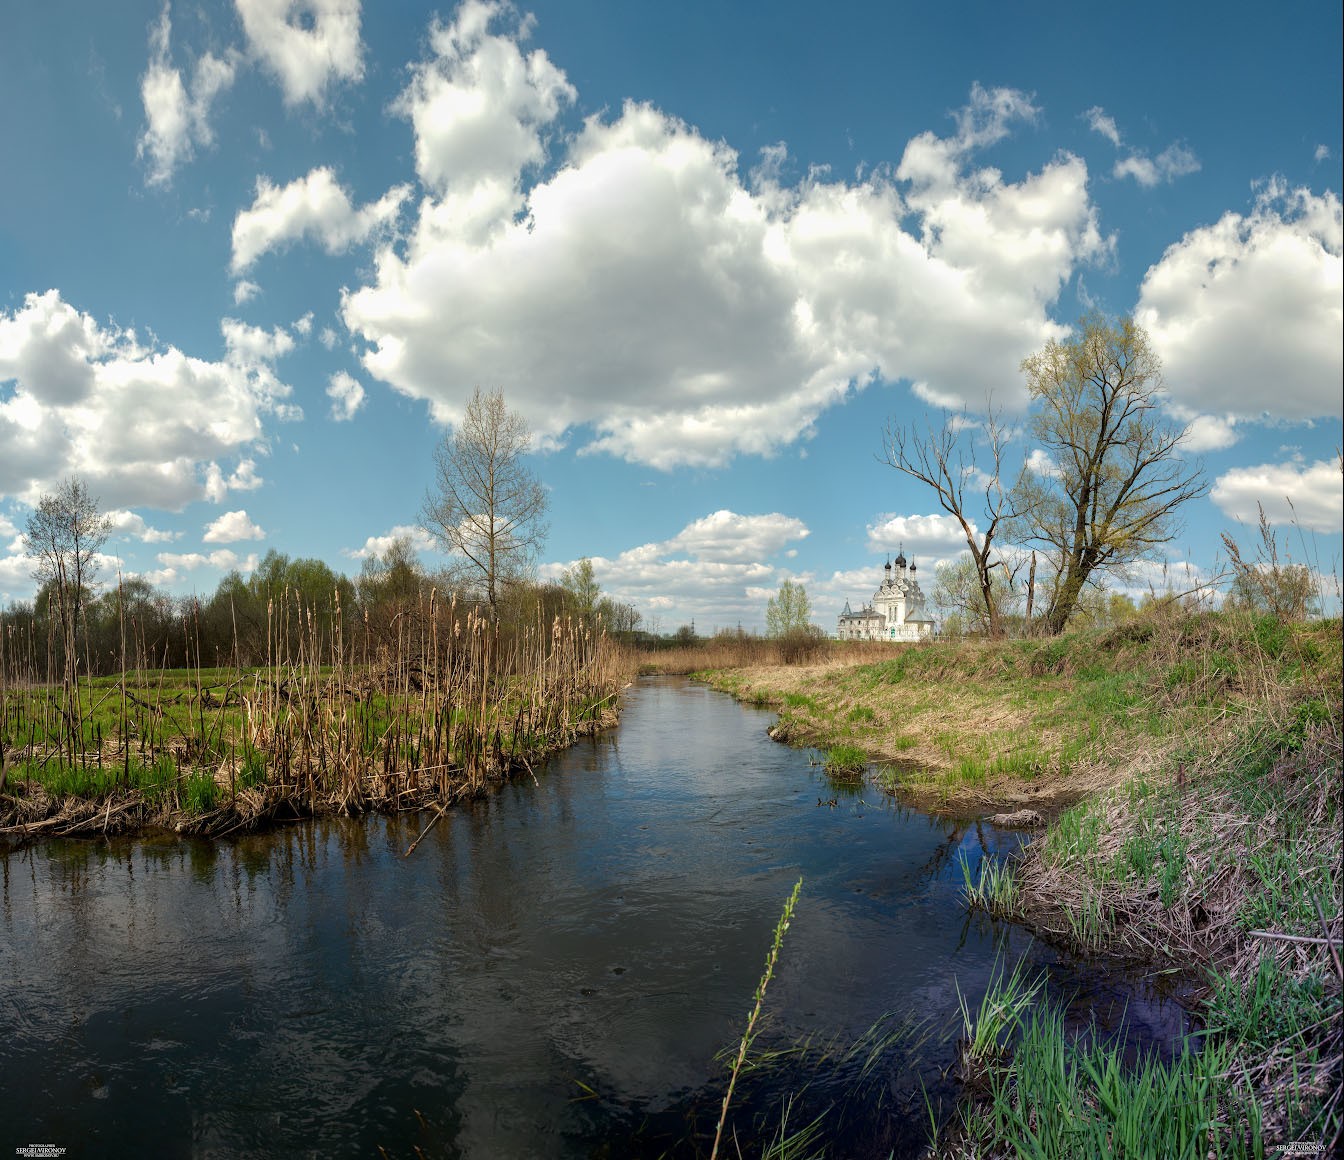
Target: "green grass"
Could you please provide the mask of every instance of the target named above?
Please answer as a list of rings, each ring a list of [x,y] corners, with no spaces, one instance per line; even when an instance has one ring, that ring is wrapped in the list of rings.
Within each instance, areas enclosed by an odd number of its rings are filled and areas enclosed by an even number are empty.
[[[1020,964],[1010,975],[998,970],[975,1013],[957,988],[962,1013],[961,1072],[970,1094],[962,1104],[956,1155],[991,1153],[1035,1160],[1091,1160],[1095,1157],[1121,1157],[1144,1160],[1264,1157],[1265,1114],[1236,1063],[1248,1017],[1245,1010],[1232,1011],[1224,1024],[1209,1026],[1201,1050],[1188,1045],[1167,1061],[1150,1051],[1128,1062],[1121,1042],[1103,1040],[1092,1027],[1080,1033],[1067,1031],[1061,1009],[1040,999],[1043,979],[1028,981]],[[1268,1010],[1275,983],[1270,979],[1248,1002],[1262,1017]],[[1317,1013],[1307,1001],[1295,1016],[1299,1025]],[[1266,1030],[1271,1039],[1293,1031],[1280,1024]],[[1315,1130],[1304,1119],[1289,1130]],[[937,1118],[930,1109],[931,1122],[937,1135]]]
[[[824,766],[827,773],[836,777],[851,777],[860,776],[865,772],[868,762],[865,752],[856,746],[842,744],[831,747],[826,752]]]
[[[1225,1076],[1230,1062],[1227,1052],[1211,1046],[1199,1053],[1187,1051],[1168,1064],[1151,1054],[1127,1067],[1119,1050],[1088,1035],[1074,1041],[1066,1031],[1061,1012],[1047,1005],[1030,1013],[1008,1064],[991,1069],[989,1102],[972,1121],[972,1131],[1009,1147],[1012,1155],[1033,1160],[1081,1160],[1109,1156],[1148,1160],[1173,1160],[1262,1155],[1258,1111],[1253,1102],[1234,1101],[1234,1083]],[[1228,1125],[1226,1109],[1236,1102],[1237,1126]]]
[[[1226,975],[1215,975],[1216,986],[1207,1006],[1207,1030],[1231,1037],[1240,1044],[1251,1047],[1270,1048],[1280,1044],[1303,1042],[1305,1032],[1330,1013],[1330,1002],[1323,976],[1313,973],[1299,980],[1281,967],[1272,952],[1266,950],[1262,955],[1255,973],[1244,985]]]
[[[265,755],[256,750],[250,749],[244,752],[236,778],[237,789],[248,790],[266,784],[268,773]]]
[[[181,803],[183,808],[193,814],[204,814],[216,808],[220,800],[220,789],[213,776],[207,772],[194,774],[187,778],[181,791]]]
[[[961,1061],[964,1078],[973,1083],[984,1069],[992,1067],[1007,1057],[1011,1041],[1016,1033],[1025,1014],[1035,1003],[1044,986],[1043,975],[1028,981],[1024,961],[1019,961],[1012,972],[1005,974],[1000,963],[974,1015],[958,982],[954,982],[963,1022],[963,1037],[961,1047]]]
[[[1075,861],[1084,862],[1094,857],[1098,849],[1103,824],[1095,799],[1090,799],[1072,807],[1062,813],[1048,830],[1041,848],[1042,859],[1048,864],[1059,865]]]
[[[176,790],[179,779],[178,769],[171,757],[165,756],[149,766],[136,761],[129,762],[129,768],[121,763],[89,764],[73,764],[53,756],[43,761],[27,761],[19,763],[10,771],[10,778],[15,782],[22,781],[40,784],[53,799],[67,797],[96,798],[127,790],[138,790],[148,801],[157,802],[165,800]]]
[[[972,909],[983,909],[994,917],[1013,915],[1017,911],[1020,897],[1016,879],[1011,865],[1005,860],[986,857],[980,860],[976,874],[972,874],[969,861],[963,857],[960,862],[963,879],[963,901]]]

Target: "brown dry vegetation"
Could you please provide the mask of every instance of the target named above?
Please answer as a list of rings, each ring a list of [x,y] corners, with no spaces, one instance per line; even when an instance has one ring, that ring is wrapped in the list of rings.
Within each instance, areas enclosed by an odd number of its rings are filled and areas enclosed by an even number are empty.
[[[275,616],[268,651],[280,660],[252,669],[132,670],[72,686],[51,683],[29,663],[34,649],[0,651],[0,836],[12,841],[54,835],[91,836],[155,827],[215,836],[315,814],[423,809],[479,795],[586,733],[615,724],[620,691],[634,673],[633,658],[602,633],[571,619],[506,626],[430,596],[403,616],[391,640],[363,638],[348,646],[339,609],[322,618],[300,606],[296,616]]]
[[[839,642],[811,636],[805,644],[744,635],[737,636],[726,634],[687,645],[641,650],[638,655],[639,672],[647,674],[688,675],[709,670],[762,668],[774,671],[785,665],[810,665],[856,664],[896,656],[908,646],[879,643]]]

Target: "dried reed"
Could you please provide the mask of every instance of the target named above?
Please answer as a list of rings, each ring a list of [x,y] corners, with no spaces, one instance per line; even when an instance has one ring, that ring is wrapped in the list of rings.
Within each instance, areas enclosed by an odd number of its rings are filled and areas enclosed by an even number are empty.
[[[53,665],[55,650],[0,629],[0,754],[11,770],[0,806],[0,833],[13,839],[43,834],[106,833],[154,823],[193,833],[223,834],[294,816],[420,809],[475,796],[560,747],[615,720],[619,693],[634,669],[628,655],[600,630],[570,619],[506,626],[431,592],[399,617],[395,633],[374,637],[347,622],[338,594],[330,607],[316,608],[289,590],[269,602],[266,618],[266,657],[254,668],[209,669],[201,664],[197,625],[184,616],[181,628],[191,665],[186,671],[150,667],[131,633],[119,675],[71,683]]]

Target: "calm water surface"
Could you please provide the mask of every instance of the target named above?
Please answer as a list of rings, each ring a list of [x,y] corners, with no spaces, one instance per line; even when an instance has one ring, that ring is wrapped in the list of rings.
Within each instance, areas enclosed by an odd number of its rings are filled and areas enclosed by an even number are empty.
[[[1168,1043],[1185,1029],[1181,1008],[1056,958],[1019,929],[965,914],[959,864],[1013,840],[988,828],[902,811],[873,787],[837,792],[801,752],[768,741],[769,715],[679,680],[658,678],[631,689],[620,729],[567,751],[541,775],[447,816],[408,860],[402,855],[428,816],[311,823],[227,844],[172,840],[90,844],[50,842],[0,856],[0,1148],[54,1142],[73,1156],[404,1156],[495,1157],[707,1155],[725,1080],[714,1054],[737,1043],[782,904],[800,874],[804,889],[769,996],[760,1047],[811,1047],[747,1083],[735,1117],[743,1140],[770,1134],[786,1093],[806,1087],[789,1120],[798,1126],[824,1111],[834,1155],[915,1155],[927,1129],[922,1085],[947,1100],[957,985],[977,1002],[996,963],[1031,956],[1074,1010],[1133,1027],[1140,1039]],[[825,1048],[844,1049],[882,1018],[894,1038],[873,1065],[811,1066]]]

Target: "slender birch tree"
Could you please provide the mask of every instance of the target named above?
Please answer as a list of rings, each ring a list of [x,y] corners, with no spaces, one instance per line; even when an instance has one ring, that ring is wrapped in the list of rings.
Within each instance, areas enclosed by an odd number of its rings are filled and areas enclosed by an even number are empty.
[[[477,388],[460,421],[445,436],[435,452],[435,483],[427,492],[422,509],[422,522],[449,552],[463,558],[480,581],[493,617],[498,615],[499,586],[520,576],[546,539],[547,494],[524,460],[530,444],[530,431],[524,417],[508,408],[499,390],[483,393]]]
[[[97,556],[106,542],[110,529],[110,519],[99,512],[98,499],[90,494],[85,483],[79,477],[71,477],[62,482],[55,492],[42,495],[25,528],[26,552],[34,562],[31,575],[47,593],[59,632],[66,678],[73,683],[78,669],[78,640],[82,611],[97,573]]]

